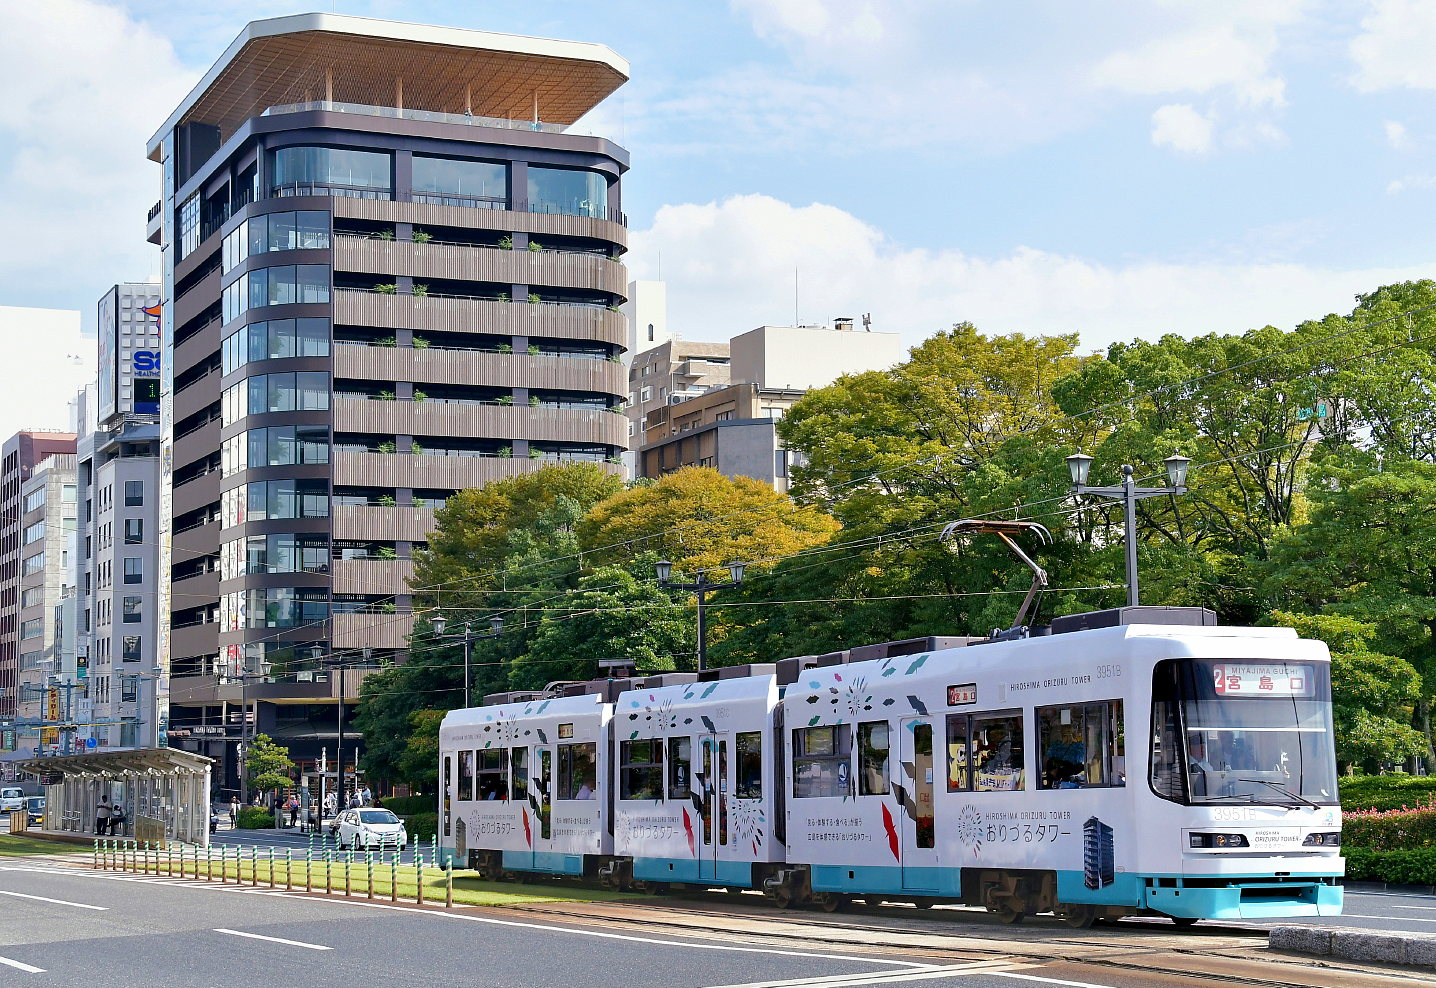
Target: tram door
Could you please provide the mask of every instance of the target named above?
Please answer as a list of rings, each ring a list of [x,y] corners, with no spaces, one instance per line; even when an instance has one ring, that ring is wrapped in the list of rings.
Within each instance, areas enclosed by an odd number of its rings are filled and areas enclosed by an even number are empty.
[[[935,891],[937,887],[938,863],[935,839],[934,791],[933,722],[928,719],[909,719],[902,722],[900,731],[901,775],[910,780],[909,791],[911,802],[901,814],[903,889]]]
[[[728,844],[728,802],[731,792],[729,781],[729,754],[731,750],[731,739],[727,735],[699,735],[700,757],[700,772],[694,779],[702,789],[694,788],[700,804],[701,831],[698,849],[700,879],[714,880],[718,878],[719,848]]]

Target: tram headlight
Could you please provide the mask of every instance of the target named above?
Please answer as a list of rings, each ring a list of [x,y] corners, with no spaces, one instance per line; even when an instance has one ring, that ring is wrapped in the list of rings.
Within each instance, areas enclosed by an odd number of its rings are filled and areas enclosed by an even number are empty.
[[[1190,847],[1195,848],[1212,848],[1216,849],[1229,848],[1250,847],[1249,842],[1245,834],[1213,833],[1194,833],[1189,834]]]
[[[1314,833],[1307,835],[1303,842],[1303,846],[1340,846],[1341,842],[1341,838],[1340,832],[1327,832],[1325,833]]]

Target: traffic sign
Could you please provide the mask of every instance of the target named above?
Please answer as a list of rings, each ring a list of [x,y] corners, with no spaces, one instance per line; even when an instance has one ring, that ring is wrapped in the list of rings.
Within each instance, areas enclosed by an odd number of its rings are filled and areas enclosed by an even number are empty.
[[[97,738],[92,737],[85,739],[85,747],[92,749],[98,746]]]

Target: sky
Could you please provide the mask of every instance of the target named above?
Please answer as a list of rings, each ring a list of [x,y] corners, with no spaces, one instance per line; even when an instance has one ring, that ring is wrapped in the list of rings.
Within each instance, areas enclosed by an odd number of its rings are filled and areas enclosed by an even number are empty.
[[[331,12],[603,43],[631,61],[632,80],[575,127],[614,138],[632,153],[622,196],[631,231],[630,276],[667,281],[670,328],[691,339],[724,339],[760,324],[822,323],[871,312],[874,329],[901,333],[909,345],[964,319],[988,333],[1078,333],[1084,351],[1138,337],[1239,331],[1350,311],[1359,292],[1436,272],[1431,217],[1436,200],[1436,3],[1428,0],[1005,0],[619,0],[517,4],[492,0],[330,0]],[[159,252],[143,240],[146,210],[159,196],[159,167],[144,158],[145,141],[249,19],[298,12],[292,1],[0,0],[8,29],[0,48],[0,305],[75,308],[92,328],[96,300],[112,282],[159,277]],[[35,417],[27,402],[56,400],[35,382],[0,396],[0,433]],[[10,347],[45,347],[45,339],[19,339]]]

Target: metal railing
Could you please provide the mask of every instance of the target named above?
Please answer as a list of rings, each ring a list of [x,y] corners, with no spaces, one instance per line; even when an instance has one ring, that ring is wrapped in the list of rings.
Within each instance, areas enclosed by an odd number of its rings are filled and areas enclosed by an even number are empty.
[[[263,110],[262,116],[312,111],[336,112],[429,122],[558,134],[568,132],[568,125],[536,121],[474,115],[470,113],[455,113],[332,101],[308,101],[297,103],[276,105]]]

